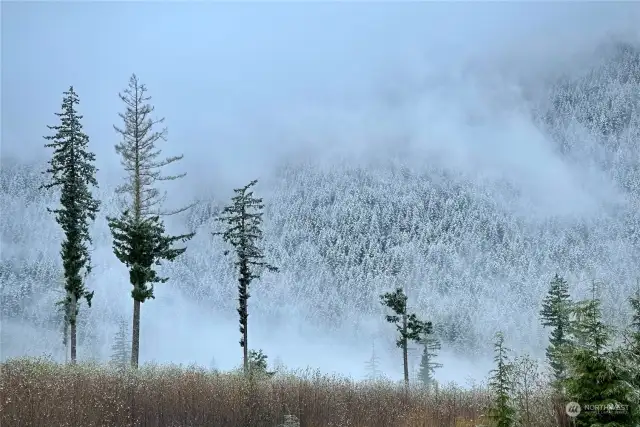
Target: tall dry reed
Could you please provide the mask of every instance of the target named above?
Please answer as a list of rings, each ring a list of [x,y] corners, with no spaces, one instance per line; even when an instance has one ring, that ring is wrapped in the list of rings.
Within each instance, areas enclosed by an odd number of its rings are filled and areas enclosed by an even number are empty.
[[[295,415],[301,427],[469,427],[489,424],[481,418],[489,401],[489,394],[482,388],[462,389],[451,386],[428,391],[413,387],[406,393],[401,385],[389,382],[360,382],[308,372],[278,375],[268,380],[248,380],[238,375],[215,373],[196,368],[144,366],[137,371],[119,371],[113,368],[91,364],[63,365],[40,359],[19,359],[0,364],[0,426],[5,427],[134,427],[275,427],[283,424],[286,415]],[[534,408],[538,425],[525,427],[550,427],[556,425],[553,400]]]

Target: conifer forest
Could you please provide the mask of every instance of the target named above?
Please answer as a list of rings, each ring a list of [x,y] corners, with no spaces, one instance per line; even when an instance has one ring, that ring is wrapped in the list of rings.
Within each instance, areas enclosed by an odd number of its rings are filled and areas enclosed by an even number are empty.
[[[2,42],[0,188],[0,426],[15,427],[640,427],[640,25],[640,3],[372,2],[13,2],[0,4]]]

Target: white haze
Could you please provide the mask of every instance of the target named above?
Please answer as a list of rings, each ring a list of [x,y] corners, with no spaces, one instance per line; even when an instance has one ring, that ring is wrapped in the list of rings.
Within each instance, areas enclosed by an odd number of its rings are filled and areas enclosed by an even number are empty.
[[[608,206],[625,205],[626,198],[615,183],[589,160],[572,161],[559,156],[552,140],[531,119],[531,109],[543,101],[546,82],[560,75],[575,73],[592,61],[597,45],[610,38],[637,43],[640,5],[632,3],[368,3],[143,3],[2,2],[2,157],[42,163],[48,156],[42,136],[55,121],[63,90],[73,84],[80,97],[84,125],[98,158],[100,188],[109,214],[109,193],[122,177],[113,145],[119,141],[112,127],[122,106],[116,94],[124,89],[132,71],[148,86],[158,115],[166,117],[170,140],[163,149],[165,154],[185,154],[176,171],[188,171],[187,178],[168,187],[170,203],[177,205],[194,200],[227,200],[233,188],[259,177],[259,192],[269,204],[283,187],[275,172],[283,165],[310,163],[309,169],[333,170],[341,165],[369,167],[396,158],[412,170],[438,169],[487,191],[486,197],[526,223],[547,218],[599,218]],[[212,271],[185,271],[219,292],[216,301],[179,291],[175,280],[156,288],[157,298],[142,307],[141,359],[208,366],[213,356],[219,368],[230,369],[240,363],[234,283],[216,283],[230,274],[227,262],[220,259],[223,246],[214,242],[205,227],[187,249]],[[250,347],[263,349],[272,361],[277,356],[289,367],[312,367],[362,378],[374,335],[384,372],[396,379],[401,375],[401,357],[392,344],[394,329],[375,315],[358,318],[357,328],[323,329],[321,320],[290,304],[283,287],[296,287],[294,273],[285,272],[255,285],[250,303]],[[96,225],[95,272],[88,286],[97,294],[88,315],[94,321],[95,343],[80,348],[80,357],[107,358],[116,318],[129,315],[132,306],[126,272],[113,255],[104,219]],[[59,232],[50,215],[19,198],[3,198],[3,228],[11,214],[36,241],[7,242],[3,229],[2,256],[58,256]],[[58,325],[49,328],[11,321],[2,322],[2,357],[48,353],[63,359]],[[539,354],[544,342],[535,318],[515,312],[503,322],[512,349]],[[483,378],[491,367],[488,356],[469,358],[446,349],[437,378],[463,383],[467,377]],[[521,295],[488,290],[493,299],[474,311],[502,316]],[[34,310],[43,315],[53,309],[54,294],[42,299]],[[516,201],[499,190],[505,181],[521,195]],[[184,231],[184,224],[172,218],[172,230]],[[411,278],[420,281],[422,272],[413,271]],[[586,144],[591,136],[574,134]],[[480,332],[489,338],[495,330]]]

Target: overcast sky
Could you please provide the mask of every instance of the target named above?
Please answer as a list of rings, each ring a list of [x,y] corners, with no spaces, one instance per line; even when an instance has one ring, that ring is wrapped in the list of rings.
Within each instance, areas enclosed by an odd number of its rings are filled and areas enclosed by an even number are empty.
[[[185,167],[194,173],[237,181],[239,165],[261,168],[312,134],[340,127],[340,120],[331,111],[374,102],[384,90],[393,90],[431,70],[470,56],[492,55],[508,49],[537,51],[558,49],[549,38],[582,39],[607,28],[622,27],[638,16],[636,4],[605,5],[581,2],[524,4],[493,2],[376,3],[240,2],[2,2],[2,153],[30,157],[47,154],[41,137],[48,132],[45,126],[55,123],[63,91],[73,84],[80,97],[85,127],[97,152],[103,178],[119,171],[113,145],[118,141],[112,127],[122,106],[117,96],[134,72],[147,85],[158,115],[166,117],[169,134],[167,153],[185,153]],[[308,110],[324,111],[309,118]]]

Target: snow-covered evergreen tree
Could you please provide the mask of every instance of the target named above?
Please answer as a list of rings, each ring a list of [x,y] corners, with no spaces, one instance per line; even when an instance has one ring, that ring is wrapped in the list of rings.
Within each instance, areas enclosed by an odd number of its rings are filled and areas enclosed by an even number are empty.
[[[275,373],[275,371],[269,371],[267,362],[268,356],[260,349],[258,350],[250,350],[249,355],[249,365],[250,375],[254,377],[272,377]]]
[[[111,348],[112,351],[110,360],[113,365],[121,369],[123,369],[130,365],[131,360],[130,357],[131,345],[129,337],[127,322],[123,319],[118,321],[118,327]]]
[[[574,315],[572,331],[573,339],[568,359],[568,377],[566,381],[566,390],[567,398],[578,403],[584,408],[575,419],[575,426],[580,427],[605,426],[609,427],[632,426],[637,420],[637,398],[634,394],[629,369],[623,362],[624,353],[619,349],[612,349],[610,345],[612,334],[611,328],[603,323],[599,297],[597,295],[597,283],[592,283],[591,298],[577,303],[573,311]]]
[[[372,347],[371,354],[370,358],[366,361],[365,360],[366,378],[367,380],[374,381],[378,380],[382,377],[382,373],[379,368],[379,358],[375,350],[375,343],[372,343]]]
[[[540,313],[543,326],[551,328],[549,344],[546,350],[546,356],[553,373],[553,385],[557,392],[561,392],[563,388],[563,382],[566,378],[566,354],[568,339],[570,332],[571,304],[567,281],[565,280],[556,273],[550,284],[549,290],[543,301],[542,308]]]
[[[640,400],[640,288],[639,286],[629,300],[632,310],[632,321],[630,327],[630,333],[625,354],[625,360],[631,377],[631,381],[634,391],[634,397],[638,403]],[[636,405],[635,419],[640,421],[640,405]]]
[[[440,341],[433,333],[423,334],[423,337],[420,342],[423,347],[421,356],[420,367],[418,375],[420,381],[425,387],[430,388],[435,380],[434,376],[435,370],[442,367],[443,365],[435,361],[435,360],[441,347]]]
[[[493,420],[496,427],[513,427],[515,420],[516,412],[511,401],[512,391],[511,375],[513,368],[508,355],[510,351],[504,344],[504,336],[502,332],[497,332],[494,345],[494,357],[495,369],[491,371],[491,376],[489,382],[489,387],[493,394],[493,401],[488,414],[489,418]]]

